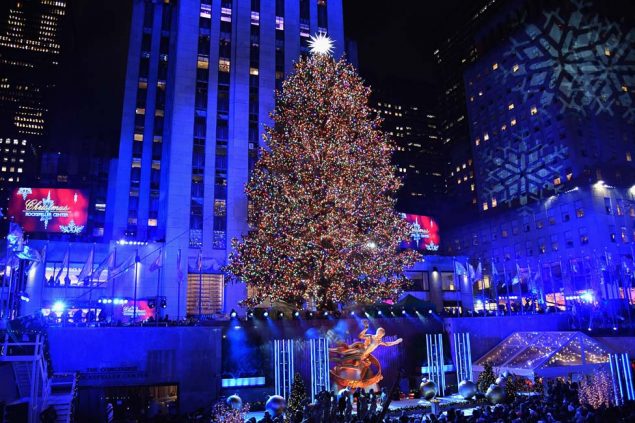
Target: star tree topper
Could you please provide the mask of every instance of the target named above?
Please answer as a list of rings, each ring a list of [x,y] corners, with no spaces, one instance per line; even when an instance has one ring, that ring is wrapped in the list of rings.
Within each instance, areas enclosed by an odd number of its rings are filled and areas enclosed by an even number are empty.
[[[333,52],[333,40],[323,33],[317,33],[319,34],[310,37],[310,41],[308,42],[311,54],[319,54],[329,55]]]

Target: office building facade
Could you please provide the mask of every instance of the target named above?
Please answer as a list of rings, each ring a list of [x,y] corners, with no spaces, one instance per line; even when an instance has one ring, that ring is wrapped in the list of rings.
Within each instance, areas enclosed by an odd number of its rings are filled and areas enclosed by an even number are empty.
[[[38,165],[38,157],[48,125],[49,97],[54,86],[61,46],[60,34],[66,10],[66,0],[45,0],[29,1],[7,0],[0,5],[0,205],[5,206],[11,188],[20,183],[33,178]]]
[[[309,0],[294,1],[274,0],[187,0],[176,2],[135,1],[133,9],[119,156],[116,174],[111,176],[113,196],[108,203],[106,232],[114,239],[135,242],[157,241],[165,243],[164,286],[173,304],[179,291],[181,301],[186,301],[187,283],[178,284],[177,257],[181,253],[183,277],[198,285],[208,283],[222,286],[221,268],[226,262],[233,240],[247,232],[247,199],[243,190],[262,144],[261,135],[275,104],[274,92],[302,54],[308,54],[309,35],[325,32],[335,41],[335,58],[343,55],[344,43],[341,1]],[[227,288],[225,309],[235,308],[245,294],[245,288],[231,285]]]
[[[389,100],[379,92],[372,104],[373,111],[383,119],[382,128],[391,138],[395,144],[394,161],[397,173],[402,179],[403,184],[397,195],[397,209],[402,212],[420,214],[429,214],[436,211],[434,206],[445,191],[445,182],[444,178],[445,160],[439,135],[437,118],[433,111],[429,108]]]
[[[635,35],[632,18],[625,19],[592,3],[563,0],[544,3],[540,12],[519,14],[505,40],[488,46],[464,74],[479,216],[472,222],[454,226],[446,237],[445,252],[469,256],[474,262],[480,261],[501,279],[519,278],[525,285],[554,294],[562,307],[568,298],[577,299],[591,289],[593,295],[606,299],[623,299],[631,296],[635,207],[632,185],[635,180],[635,166],[632,159],[635,142],[634,93],[635,56],[631,53]]]

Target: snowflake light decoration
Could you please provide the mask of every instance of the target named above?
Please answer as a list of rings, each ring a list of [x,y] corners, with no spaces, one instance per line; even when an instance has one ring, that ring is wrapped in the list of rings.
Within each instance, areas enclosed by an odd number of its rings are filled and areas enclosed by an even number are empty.
[[[79,226],[75,224],[74,220],[71,219],[68,225],[60,225],[59,227],[62,233],[77,234],[78,234],[84,229],[84,225],[79,225]]]
[[[18,190],[18,194],[23,196],[23,200],[26,200],[27,196],[31,194],[32,194],[32,189],[27,187],[20,187]]]
[[[50,192],[49,190],[47,197],[47,198],[42,199],[42,204],[44,208],[44,210],[40,218],[40,221],[44,222],[44,225],[45,229],[46,229],[50,220],[52,220],[52,215],[51,210],[54,205],[54,201],[50,197]]]
[[[332,54],[333,48],[333,40],[323,33],[318,33],[317,35],[311,36],[309,42],[308,42],[311,54],[324,55],[328,55]]]
[[[557,9],[544,12],[544,19],[540,25],[527,24],[523,33],[511,39],[512,47],[504,54],[519,66],[513,71],[506,69],[499,73],[504,82],[511,77],[517,83],[515,91],[523,95],[524,101],[529,101],[530,96],[537,95],[543,107],[557,101],[562,111],[568,110],[575,111],[582,116],[606,114],[613,116],[621,116],[630,123],[635,122],[635,100],[631,89],[635,67],[635,55],[631,46],[635,43],[635,29],[625,31],[616,23],[588,11],[590,3],[585,1],[571,1],[575,9],[567,16]]]

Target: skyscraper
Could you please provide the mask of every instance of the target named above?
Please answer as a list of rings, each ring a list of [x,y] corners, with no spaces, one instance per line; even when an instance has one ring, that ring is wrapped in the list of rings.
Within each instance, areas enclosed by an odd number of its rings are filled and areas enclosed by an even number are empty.
[[[390,100],[379,90],[373,105],[373,109],[383,120],[382,128],[394,141],[396,150],[393,161],[397,167],[397,173],[402,179],[403,184],[397,195],[397,209],[402,212],[425,214],[433,213],[437,201],[445,194],[445,182],[444,178],[445,162],[440,138],[438,134],[437,118],[432,107],[426,107]]]
[[[344,41],[341,1],[337,0],[193,0],[155,2],[136,0],[133,9],[119,155],[116,175],[111,175],[114,194],[108,201],[106,230],[113,238],[140,241],[164,241],[166,252],[165,271],[166,291],[172,300],[169,307],[173,306],[177,296],[177,255],[180,250],[183,255],[183,271],[200,295],[204,284],[223,285],[220,267],[226,263],[231,240],[247,232],[247,201],[244,188],[261,146],[261,134],[274,105],[274,90],[279,89],[286,73],[293,72],[293,62],[308,51],[309,36],[322,32],[327,33],[335,42],[335,57],[342,56]],[[224,308],[231,309],[245,295],[242,287],[229,287]],[[184,287],[180,297],[184,302],[186,292]]]
[[[511,20],[498,17],[499,32],[506,35],[480,42],[479,58],[467,68],[464,75],[479,216],[468,223],[455,225],[447,238],[446,251],[494,263],[509,277],[515,276],[530,287],[538,285],[562,307],[568,297],[581,296],[588,290],[607,300],[625,298],[623,283],[629,283],[635,242],[634,224],[635,214],[635,167],[632,156],[635,144],[635,100],[633,92],[635,26],[627,2],[615,2],[609,8],[590,1],[554,0],[537,7],[531,2],[512,2],[518,12]]]
[[[48,123],[48,97],[55,83],[55,77],[61,48],[60,41],[61,26],[65,14],[66,0],[7,0],[0,4],[0,184],[0,204],[4,204],[10,186],[32,176],[37,167],[37,158]]]

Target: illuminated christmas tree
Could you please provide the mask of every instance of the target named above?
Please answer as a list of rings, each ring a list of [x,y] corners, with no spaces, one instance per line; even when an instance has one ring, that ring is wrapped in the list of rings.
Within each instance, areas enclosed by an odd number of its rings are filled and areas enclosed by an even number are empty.
[[[319,309],[331,309],[338,303],[370,303],[398,297],[404,284],[403,268],[413,265],[417,257],[415,251],[399,251],[400,240],[408,239],[408,225],[394,210],[394,195],[402,182],[395,176],[391,160],[394,145],[380,130],[380,119],[371,115],[368,99],[370,92],[352,66],[342,59],[337,61],[330,56],[331,42],[324,35],[313,38],[311,56],[297,62],[294,73],[285,80],[272,117],[274,124],[266,129],[264,137],[268,149],[263,149],[246,189],[249,202],[250,232],[240,241],[234,240],[234,252],[226,269],[233,279],[244,281],[250,288],[246,305],[254,306],[266,301],[283,301],[295,306],[314,305]]]

